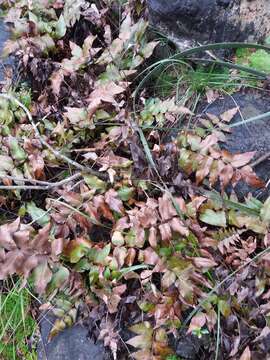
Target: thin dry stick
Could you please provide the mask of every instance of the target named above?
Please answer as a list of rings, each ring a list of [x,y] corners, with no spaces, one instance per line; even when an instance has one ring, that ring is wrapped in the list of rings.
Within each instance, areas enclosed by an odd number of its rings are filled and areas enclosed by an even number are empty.
[[[7,175],[6,174],[4,175],[0,175],[0,179],[9,179],[15,182],[27,183],[38,184],[44,185],[48,185],[52,184],[51,182],[43,181],[35,179],[31,179],[19,177]]]
[[[42,185],[11,185],[7,186],[3,185],[0,186],[0,190],[48,190],[57,187],[59,187],[67,183],[77,179],[81,177],[81,173],[77,173],[69,177],[58,182],[51,183],[49,182],[35,180],[31,180],[19,178],[14,178],[11,176],[0,176],[0,178],[7,178],[11,179],[15,181],[26,182],[32,182],[40,184],[44,184]]]
[[[30,112],[24,104],[23,104],[17,99],[13,96],[9,94],[5,94],[1,93],[0,96],[1,97],[8,100],[15,102],[17,105],[23,109],[27,116],[29,121],[31,124],[34,130],[36,136],[44,146],[48,148],[55,156],[57,158],[62,160],[81,171],[85,172],[106,180],[108,179],[107,175],[98,171],[96,171],[91,168],[84,166],[73,160],[62,154],[58,151],[54,149],[51,145],[46,142],[39,132],[39,131],[34,121]]]
[[[26,186],[28,185],[22,186],[24,185],[12,185],[4,186],[6,185],[1,185],[0,188],[0,190],[47,190],[47,188],[46,186],[32,185]]]
[[[263,162],[269,158],[270,158],[270,152],[267,152],[267,153],[261,156],[256,160],[250,164],[251,167],[255,167],[259,165],[259,164]]]

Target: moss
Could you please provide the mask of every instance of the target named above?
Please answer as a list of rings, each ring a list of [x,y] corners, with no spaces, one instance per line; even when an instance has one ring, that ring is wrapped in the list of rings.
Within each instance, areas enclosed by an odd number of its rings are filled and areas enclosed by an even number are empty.
[[[19,359],[32,360],[37,359],[35,352],[29,349],[28,342],[34,331],[36,326],[34,319],[29,315],[30,300],[30,296],[26,289],[19,289],[15,288],[10,290],[8,294],[0,294],[0,312],[0,360],[15,360]]]

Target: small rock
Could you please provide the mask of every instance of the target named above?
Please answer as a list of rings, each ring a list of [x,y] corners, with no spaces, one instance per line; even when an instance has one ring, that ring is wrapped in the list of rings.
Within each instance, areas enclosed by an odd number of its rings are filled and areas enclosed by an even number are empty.
[[[0,21],[0,56],[2,52],[6,41],[10,38],[10,33],[5,25],[3,21]],[[4,79],[5,75],[5,68],[8,66],[12,66],[13,64],[14,63],[12,58],[10,57],[6,58],[8,59],[0,59],[0,81],[1,83]]]
[[[177,342],[176,353],[179,356],[184,359],[194,360],[198,358],[198,353],[200,352],[201,344],[200,340],[196,336],[192,335],[186,335],[184,336],[179,338]]]
[[[238,153],[242,153],[256,151],[254,158],[255,160],[270,152],[270,116],[262,120],[259,120],[231,128],[231,133],[226,134],[226,142],[220,144],[221,147],[233,154]],[[242,116],[245,120],[270,111],[270,102],[269,97],[254,91],[250,91],[246,93],[236,93],[231,96],[227,96],[214,102],[206,107],[204,105],[202,112],[205,113],[209,113],[218,116],[228,110],[239,106],[240,112],[235,115],[230,124],[233,124],[242,121]],[[265,187],[258,189],[252,187],[241,181],[237,185],[235,188],[235,192],[239,199],[246,197],[249,192],[253,194],[253,196],[263,200],[269,195],[269,188]],[[256,173],[266,184],[270,178],[270,157],[253,168]]]
[[[148,0],[148,4],[151,22],[156,27],[160,29],[179,46],[182,50],[197,43],[235,42],[239,41],[256,42],[265,39],[270,33],[270,24],[269,20],[270,10],[270,4],[269,0],[165,0]]]
[[[41,338],[38,348],[38,360],[104,360],[104,346],[100,343],[96,343],[88,337],[88,329],[79,324],[69,328],[67,328],[61,332],[48,343],[48,337],[55,319],[52,315],[45,315],[40,322]]]

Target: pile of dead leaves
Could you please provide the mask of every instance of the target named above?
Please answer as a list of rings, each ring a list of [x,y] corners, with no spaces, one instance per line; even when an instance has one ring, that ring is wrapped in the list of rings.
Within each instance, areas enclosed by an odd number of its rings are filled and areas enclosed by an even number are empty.
[[[219,148],[236,108],[219,118],[210,115],[191,131],[182,131],[173,142],[163,144],[159,127],[173,125],[180,115],[193,115],[190,110],[176,103],[173,94],[169,99],[148,98],[147,89],[138,97],[136,89],[140,73],[145,69],[158,41],[150,41],[144,1],[131,0],[122,6],[120,1],[105,1],[89,2],[84,0],[48,1],[1,0],[6,22],[12,27],[13,37],[5,44],[5,55],[15,55],[23,78],[16,84],[9,78],[2,89],[9,97],[0,97],[0,175],[1,181],[0,280],[16,274],[24,277],[47,302],[42,308],[52,306],[59,318],[52,331],[52,336],[75,321],[79,302],[83,302],[100,330],[97,335],[110,350],[114,359],[127,358],[125,351],[127,345],[135,359],[169,359],[175,352],[183,358],[190,358],[183,344],[183,336],[197,346],[192,358],[207,358],[215,353],[216,359],[264,359],[268,350],[269,326],[269,243],[270,203],[248,198],[245,204],[239,204],[233,193],[230,198],[226,194],[227,186],[233,187],[241,180],[255,187],[264,186],[249,164],[255,153],[231,154]],[[56,296],[63,292],[71,299],[64,304]],[[121,331],[128,328],[133,334],[126,337]]]

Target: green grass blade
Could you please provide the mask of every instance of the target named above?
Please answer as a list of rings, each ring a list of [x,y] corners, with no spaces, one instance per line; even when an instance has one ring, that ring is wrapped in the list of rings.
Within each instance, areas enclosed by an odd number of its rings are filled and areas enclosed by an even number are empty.
[[[247,124],[256,121],[264,120],[266,119],[270,120],[270,112],[265,112],[265,113],[249,118],[245,120],[242,120],[233,124],[228,125],[229,128],[232,128]]]
[[[269,46],[253,43],[233,42],[226,42],[222,43],[218,43],[203,45],[186,50],[183,51],[173,56],[176,57],[185,57],[198,53],[206,51],[216,50],[229,49],[247,48],[254,49],[262,49],[268,51],[270,51],[270,47]]]

